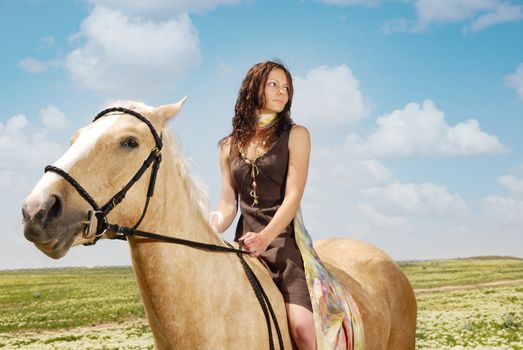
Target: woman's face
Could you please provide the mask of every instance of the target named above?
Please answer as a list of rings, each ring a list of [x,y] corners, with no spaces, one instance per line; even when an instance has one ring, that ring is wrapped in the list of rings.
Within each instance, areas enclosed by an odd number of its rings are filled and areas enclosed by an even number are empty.
[[[265,103],[264,107],[258,110],[258,114],[275,113],[281,112],[284,108],[289,99],[289,85],[286,74],[282,69],[277,68],[270,71],[268,76],[267,81],[264,87],[264,93]]]

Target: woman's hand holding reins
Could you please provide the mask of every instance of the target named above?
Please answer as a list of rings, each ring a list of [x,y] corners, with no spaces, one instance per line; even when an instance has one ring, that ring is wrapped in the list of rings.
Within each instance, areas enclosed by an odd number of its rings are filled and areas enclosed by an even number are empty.
[[[265,252],[270,243],[270,241],[266,235],[262,233],[246,232],[239,240],[240,244],[243,246],[246,251],[248,251],[251,257],[256,257],[260,256],[264,252]]]

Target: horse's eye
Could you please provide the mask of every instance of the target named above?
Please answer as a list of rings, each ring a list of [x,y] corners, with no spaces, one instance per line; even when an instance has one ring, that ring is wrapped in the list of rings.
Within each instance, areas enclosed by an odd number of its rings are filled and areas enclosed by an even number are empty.
[[[137,140],[133,137],[129,137],[125,139],[125,140],[121,142],[121,146],[128,148],[138,148],[139,146],[139,144]]]

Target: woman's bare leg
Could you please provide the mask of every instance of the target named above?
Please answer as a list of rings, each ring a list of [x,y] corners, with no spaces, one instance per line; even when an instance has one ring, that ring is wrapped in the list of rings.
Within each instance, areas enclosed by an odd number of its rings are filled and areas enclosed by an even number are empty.
[[[316,350],[316,340],[314,320],[312,312],[306,308],[299,305],[286,303],[287,312],[289,325],[295,342],[300,350]]]

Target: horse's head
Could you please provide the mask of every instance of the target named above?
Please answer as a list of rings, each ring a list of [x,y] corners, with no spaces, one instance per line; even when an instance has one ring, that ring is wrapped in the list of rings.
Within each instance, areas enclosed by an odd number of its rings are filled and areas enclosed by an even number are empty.
[[[55,162],[54,166],[61,169],[77,181],[100,207],[107,202],[128,183],[149,156],[157,144],[154,133],[146,122],[125,113],[112,112],[105,115],[77,131],[72,137],[70,147],[64,155]],[[88,212],[93,209],[74,187],[61,176],[53,172],[46,172],[28,196],[22,208],[25,237],[48,256],[57,259],[63,257],[72,246],[90,241],[82,236]],[[134,225],[136,218],[140,216],[147,193],[151,169],[149,168],[141,179],[134,184],[126,195],[124,202],[108,214],[111,221],[124,225]],[[124,102],[117,105],[139,113],[147,119],[159,136],[167,121],[177,113],[183,104],[185,98],[176,103],[155,108],[138,103]]]

